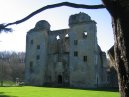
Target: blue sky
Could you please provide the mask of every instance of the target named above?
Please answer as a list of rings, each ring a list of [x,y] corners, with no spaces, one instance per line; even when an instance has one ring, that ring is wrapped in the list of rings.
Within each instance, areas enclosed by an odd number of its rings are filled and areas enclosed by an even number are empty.
[[[5,34],[7,33],[1,33],[0,36],[0,51],[25,51],[26,35],[27,31],[35,26],[36,22],[40,20],[46,20],[50,23],[51,27],[51,30],[54,30],[68,28],[68,20],[70,15],[75,14],[80,12],[84,12],[91,16],[91,19],[96,21],[97,23],[97,31],[98,43],[103,51],[107,51],[114,43],[113,34],[111,24],[111,18],[109,14],[106,9],[88,10],[90,9],[78,9],[67,7],[61,7],[59,8],[49,9],[45,11],[40,13],[23,23],[18,25],[10,26],[11,27],[12,27],[14,31],[11,33]],[[17,20],[19,20],[26,16],[32,12],[40,8],[49,4],[52,4],[62,2],[66,0],[0,0],[0,11],[1,15],[0,16],[0,23],[6,23],[13,22]],[[101,0],[67,0],[67,1],[76,3],[92,5],[95,4],[101,4]]]

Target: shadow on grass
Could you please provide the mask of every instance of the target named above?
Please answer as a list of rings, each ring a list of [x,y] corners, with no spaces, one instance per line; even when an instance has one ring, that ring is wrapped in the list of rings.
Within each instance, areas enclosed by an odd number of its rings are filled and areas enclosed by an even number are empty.
[[[0,97],[18,97],[16,96],[5,95],[4,92],[0,92]]]
[[[82,88],[68,87],[62,87],[48,86],[44,86],[47,88],[55,88],[66,89],[70,89],[83,90],[88,90],[97,91],[101,91],[114,92],[119,92],[119,89],[117,88]]]
[[[88,90],[97,91],[101,91],[114,92],[119,92],[119,89],[117,88],[98,88],[96,89],[85,89]]]

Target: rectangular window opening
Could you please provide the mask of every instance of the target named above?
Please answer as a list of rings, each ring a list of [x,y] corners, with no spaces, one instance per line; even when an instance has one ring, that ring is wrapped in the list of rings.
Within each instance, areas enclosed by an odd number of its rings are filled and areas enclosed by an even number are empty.
[[[74,53],[74,56],[78,56],[78,52],[76,50]]]
[[[33,40],[32,40],[30,42],[33,46]]]
[[[36,59],[39,60],[40,58],[39,54],[38,56],[37,54]]]
[[[34,71],[33,68],[33,62],[32,61],[29,63],[30,67],[30,72],[32,73]]]
[[[87,56],[83,56],[83,61],[86,62],[87,60]]]
[[[37,49],[40,49],[40,45],[37,45]]]
[[[77,45],[78,44],[78,40],[74,40],[74,45]]]

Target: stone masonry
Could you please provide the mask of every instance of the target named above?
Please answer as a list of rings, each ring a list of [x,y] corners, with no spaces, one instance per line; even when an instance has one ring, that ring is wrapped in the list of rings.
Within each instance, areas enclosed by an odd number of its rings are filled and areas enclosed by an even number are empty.
[[[52,31],[50,29],[50,25],[46,20],[42,20],[38,22],[37,22],[34,28],[27,32],[26,41],[26,59],[25,76],[25,80],[26,84],[30,85],[41,86],[47,85],[52,86],[65,86],[69,87],[88,88],[92,88],[103,87],[106,83],[107,85],[107,75],[106,70],[107,66],[106,53],[102,52],[97,42],[97,32],[96,23],[89,15],[80,12],[79,14],[75,14],[70,16],[69,21],[69,27],[68,29],[64,29]]]

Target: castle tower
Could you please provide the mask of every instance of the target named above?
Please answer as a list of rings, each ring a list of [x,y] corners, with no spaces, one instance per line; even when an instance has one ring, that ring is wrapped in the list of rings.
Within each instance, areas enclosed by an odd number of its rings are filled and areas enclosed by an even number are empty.
[[[26,83],[29,83],[29,85],[43,85],[45,77],[45,69],[47,62],[47,54],[48,50],[47,52],[48,44],[48,33],[50,30],[50,25],[47,21],[43,20],[42,20],[38,22],[37,22],[34,29],[32,29],[27,33],[26,40],[26,57],[25,78]]]
[[[97,40],[97,36],[96,21],[92,20],[90,16],[84,13],[78,13],[80,14],[75,14],[70,16],[69,21],[69,27],[71,28],[66,29],[62,29],[51,31],[50,30],[50,25],[47,21],[43,20],[40,21],[36,23],[35,27],[28,32],[26,38],[26,53],[25,82],[29,84],[30,85],[43,86],[41,85],[58,86],[66,86],[82,88],[95,88],[101,85],[106,83],[106,81],[104,75],[106,74],[106,70],[103,64],[106,57],[103,54],[103,53],[98,45]]]
[[[95,65],[97,64],[95,58],[96,53],[95,53],[97,50],[97,39],[96,32],[97,34],[96,27],[96,22],[92,20],[91,20],[90,16],[84,13],[78,13],[80,14],[71,15],[69,19],[70,33],[69,32],[70,44],[70,66],[70,85],[76,87],[95,87],[96,81],[96,76]]]

